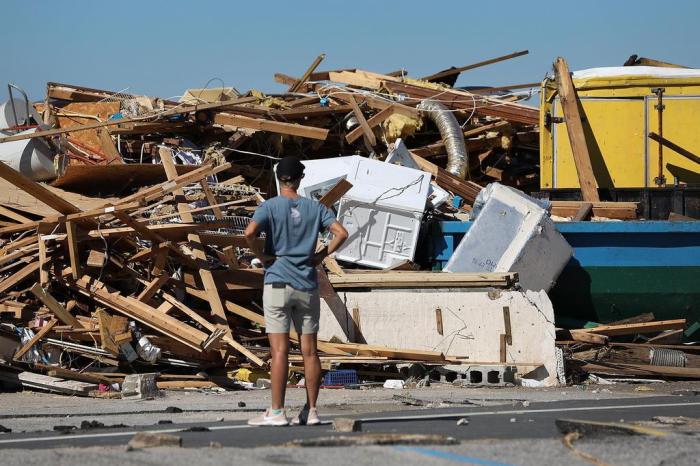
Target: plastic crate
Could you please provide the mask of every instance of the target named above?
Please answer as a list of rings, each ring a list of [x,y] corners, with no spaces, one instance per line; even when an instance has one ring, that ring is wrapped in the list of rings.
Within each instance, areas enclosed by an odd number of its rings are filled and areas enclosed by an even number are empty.
[[[358,382],[357,374],[356,370],[348,369],[350,370],[335,370],[327,372],[324,377],[323,381],[323,385],[331,386],[336,385],[348,385],[357,384]]]

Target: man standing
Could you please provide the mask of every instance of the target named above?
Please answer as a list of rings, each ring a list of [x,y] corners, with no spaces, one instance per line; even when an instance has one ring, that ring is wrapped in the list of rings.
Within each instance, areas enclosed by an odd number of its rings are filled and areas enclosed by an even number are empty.
[[[331,210],[315,201],[298,196],[297,190],[304,175],[304,166],[297,157],[286,157],[277,164],[276,176],[279,182],[279,195],[264,202],[255,212],[245,232],[246,239],[250,248],[265,265],[263,300],[265,324],[271,350],[271,406],[265,413],[248,421],[248,425],[267,426],[283,426],[289,423],[284,410],[285,393],[288,376],[289,325],[293,323],[299,338],[304,364],[307,403],[293,423],[313,425],[319,423],[316,406],[321,379],[321,367],[317,352],[317,334],[319,326],[320,303],[315,266],[321,264],[325,257],[338,249],[348,237],[347,231],[335,218]],[[329,229],[333,236],[329,244],[319,252],[315,252],[319,232]],[[266,233],[264,251],[259,247],[256,239],[261,230]]]

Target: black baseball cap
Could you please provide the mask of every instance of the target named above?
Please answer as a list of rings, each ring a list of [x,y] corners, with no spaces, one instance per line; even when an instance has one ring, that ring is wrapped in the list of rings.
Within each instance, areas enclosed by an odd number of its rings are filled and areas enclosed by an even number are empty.
[[[276,173],[279,180],[295,180],[301,178],[303,175],[305,167],[298,157],[289,156],[281,159],[277,166]]]

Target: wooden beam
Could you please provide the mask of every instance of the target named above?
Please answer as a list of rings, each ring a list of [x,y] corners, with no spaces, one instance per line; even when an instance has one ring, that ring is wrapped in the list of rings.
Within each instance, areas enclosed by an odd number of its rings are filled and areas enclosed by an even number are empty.
[[[302,85],[308,80],[311,75],[325,58],[327,56],[323,53],[316,57],[316,58],[303,74],[301,78],[289,87],[288,92],[290,93],[294,93],[298,92]]]
[[[369,125],[357,103],[357,102],[352,95],[351,97],[347,98],[347,102],[351,105],[355,118],[358,120],[359,126],[364,136],[366,142],[372,149],[377,143],[374,133]]]
[[[421,79],[425,81],[435,81],[445,77],[453,76],[462,72],[506,60],[528,54],[529,50],[525,50],[505,55],[464,66],[445,70],[422,78]]]
[[[648,135],[649,138],[658,143],[672,150],[682,156],[696,163],[696,164],[700,164],[700,157],[685,149],[672,142],[665,138],[660,136],[657,133],[651,132]]]
[[[652,333],[668,330],[684,329],[686,324],[686,319],[669,320],[646,322],[630,324],[614,325],[602,325],[588,329],[578,329],[576,331],[593,333],[610,336],[631,335],[637,334]]]
[[[373,116],[367,121],[367,125],[369,128],[373,128],[385,121],[387,119],[395,113],[396,109],[395,105],[390,105]],[[357,139],[363,135],[364,129],[362,125],[346,134],[346,141],[349,143],[353,143]]]
[[[4,163],[0,161],[0,177],[15,186],[34,197],[48,206],[62,214],[76,214],[82,211],[77,207],[38,183],[21,174]]]
[[[226,113],[217,113],[214,117],[215,124],[232,126],[276,133],[313,139],[320,140],[326,140],[329,130],[322,128],[289,123],[280,122],[257,118],[253,118],[245,116]]]
[[[366,272],[346,273],[340,276],[334,275],[328,277],[331,284],[336,288],[418,288],[455,287],[485,287],[489,286],[502,287],[510,287],[517,281],[516,274],[510,272],[506,273],[452,273],[397,271],[394,272]]]
[[[28,264],[18,271],[12,275],[1,282],[0,283],[0,293],[4,293],[24,280],[39,270],[39,261],[35,261]]]
[[[48,292],[37,283],[29,290],[50,310],[51,310],[58,319],[65,324],[77,329],[85,328],[78,319],[77,319],[68,311]]]
[[[340,200],[353,186],[352,184],[345,179],[341,179],[327,192],[323,195],[318,202],[327,207],[330,207]]]
[[[595,176],[592,166],[579,109],[579,100],[566,61],[559,56],[554,65],[559,96],[576,169],[582,194],[583,200],[589,202],[600,202]]]
[[[81,276],[81,266],[79,257],[77,225],[73,222],[66,222],[67,242],[70,262],[73,279],[76,280]]]
[[[142,292],[138,295],[137,299],[142,302],[147,303],[151,300],[164,284],[167,283],[170,278],[167,274],[161,274],[149,282]]]
[[[46,324],[24,345],[13,355],[13,360],[18,361],[42,338],[49,332],[51,331],[58,321],[53,319]]]

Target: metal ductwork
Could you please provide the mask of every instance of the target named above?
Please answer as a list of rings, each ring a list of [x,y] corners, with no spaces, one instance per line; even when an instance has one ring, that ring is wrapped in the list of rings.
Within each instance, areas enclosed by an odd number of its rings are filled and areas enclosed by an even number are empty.
[[[468,164],[468,154],[464,139],[463,131],[452,111],[448,110],[442,103],[432,100],[427,99],[420,102],[417,108],[419,110],[436,124],[446,149],[448,160],[446,170],[450,173],[462,179],[466,176]]]

